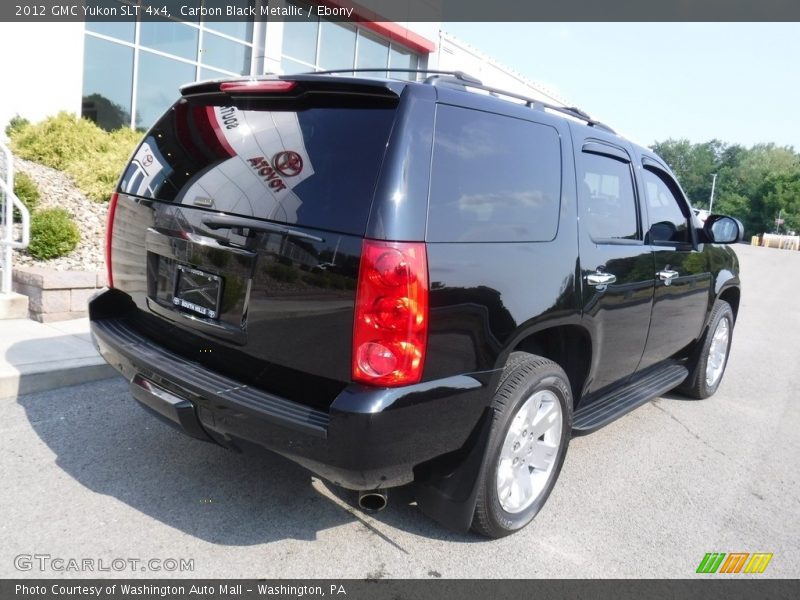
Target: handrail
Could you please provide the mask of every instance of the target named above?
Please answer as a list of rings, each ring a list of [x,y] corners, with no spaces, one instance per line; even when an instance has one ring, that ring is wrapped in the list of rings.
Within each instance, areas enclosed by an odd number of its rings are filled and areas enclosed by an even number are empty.
[[[0,150],[4,155],[5,178],[0,178],[0,196],[5,198],[0,219],[4,227],[3,235],[0,239],[0,267],[2,271],[2,279],[0,279],[0,293],[9,295],[12,291],[12,269],[13,249],[26,249],[30,240],[30,214],[27,208],[14,193],[14,171],[13,154],[0,140]],[[21,216],[21,228],[20,239],[14,239],[14,209],[18,210]]]
[[[13,236],[13,230],[6,231],[6,240],[0,240],[0,245],[8,245],[14,249],[23,249],[28,246],[30,239],[30,215],[29,211],[22,201],[14,194],[13,190],[9,188],[6,182],[0,179],[0,188],[11,201],[10,211],[13,219],[13,211],[16,207],[21,216],[21,237],[19,241],[14,241]],[[12,239],[8,240],[9,236]]]

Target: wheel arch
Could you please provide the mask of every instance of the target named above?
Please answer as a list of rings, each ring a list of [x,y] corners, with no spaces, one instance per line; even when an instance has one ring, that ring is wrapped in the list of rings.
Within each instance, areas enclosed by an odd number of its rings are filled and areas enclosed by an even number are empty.
[[[731,285],[723,289],[718,295],[718,299],[726,302],[731,306],[734,317],[734,323],[737,320],[741,294],[740,287]]]
[[[588,378],[592,362],[592,342],[590,333],[583,326],[572,324],[563,324],[549,327],[526,333],[522,336],[514,340],[504,358],[504,364],[512,352],[518,351],[536,355],[552,360],[564,370],[568,378],[573,397],[573,407],[582,395],[585,384]]]

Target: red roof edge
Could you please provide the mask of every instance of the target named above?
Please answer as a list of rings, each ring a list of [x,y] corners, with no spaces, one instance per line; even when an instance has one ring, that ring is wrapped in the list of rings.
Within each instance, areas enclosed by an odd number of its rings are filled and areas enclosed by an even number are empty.
[[[362,26],[399,44],[418,53],[430,54],[436,50],[436,43],[394,22],[384,20],[382,16],[349,0],[317,0],[319,4],[335,8],[341,8],[352,9],[351,20],[356,21]]]

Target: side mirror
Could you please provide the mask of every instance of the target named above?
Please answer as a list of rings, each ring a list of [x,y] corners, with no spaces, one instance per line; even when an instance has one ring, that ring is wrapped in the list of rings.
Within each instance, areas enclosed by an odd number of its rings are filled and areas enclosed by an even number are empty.
[[[741,242],[744,236],[744,228],[742,224],[739,220],[729,216],[712,214],[707,217],[703,227],[703,231],[707,239],[712,243],[727,244],[731,244]]]

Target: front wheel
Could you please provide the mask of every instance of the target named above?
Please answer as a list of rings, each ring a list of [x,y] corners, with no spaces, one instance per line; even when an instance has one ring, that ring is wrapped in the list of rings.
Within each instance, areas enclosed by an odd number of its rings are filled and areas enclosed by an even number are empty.
[[[696,354],[690,360],[689,368],[690,373],[686,380],[676,391],[693,398],[700,399],[708,398],[715,393],[719,386],[726,368],[731,345],[734,322],[734,316],[731,306],[726,302],[719,299],[713,308],[708,327]]]
[[[478,496],[472,528],[480,534],[494,538],[503,537],[521,529],[533,519],[543,506],[553,488],[562,466],[571,434],[572,398],[568,380],[560,366],[550,360],[523,353],[514,353],[509,360],[493,402],[495,417],[478,484]]]

